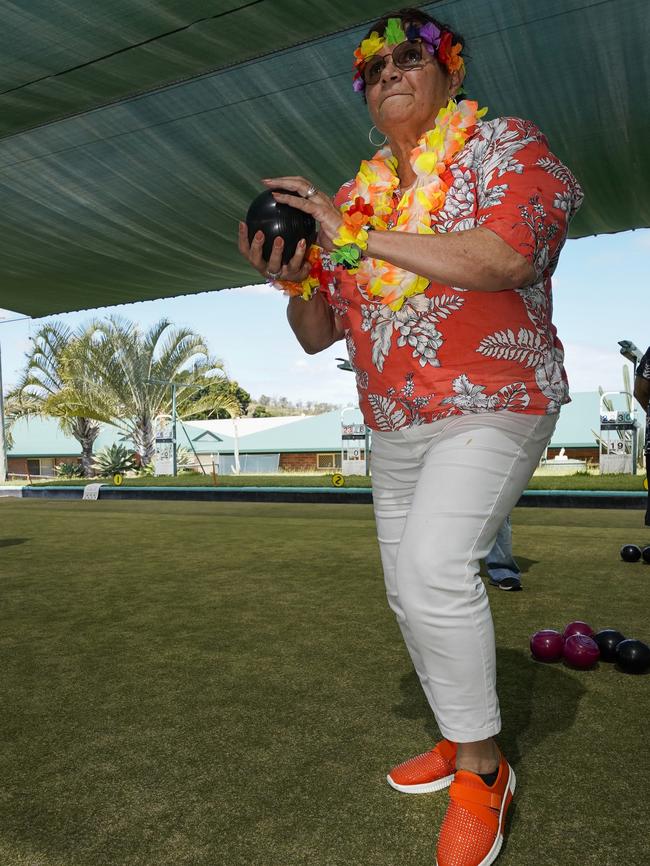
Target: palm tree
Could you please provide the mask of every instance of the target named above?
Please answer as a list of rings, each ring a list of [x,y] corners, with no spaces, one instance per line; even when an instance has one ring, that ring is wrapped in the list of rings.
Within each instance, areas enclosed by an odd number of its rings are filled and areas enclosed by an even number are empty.
[[[132,442],[144,466],[152,461],[155,451],[155,419],[160,415],[169,415],[171,411],[171,382],[176,386],[178,418],[189,418],[210,410],[223,409],[235,417],[239,408],[237,400],[226,391],[219,393],[208,387],[217,375],[225,376],[222,362],[212,357],[203,338],[187,328],[173,328],[170,320],[162,319],[143,334],[135,323],[117,317],[91,322],[79,340],[72,345],[66,355],[66,373],[74,394],[83,395],[83,411],[93,418],[114,425]],[[189,399],[199,389],[205,389],[205,397],[198,400]]]
[[[80,337],[80,333],[58,322],[44,324],[32,339],[32,347],[26,354],[26,365],[20,380],[7,396],[9,434],[13,425],[18,419],[39,416],[56,416],[63,432],[74,437],[81,445],[81,460],[85,476],[93,476],[93,446],[101,428],[99,422],[83,413],[83,394],[77,393],[66,375],[66,354]]]

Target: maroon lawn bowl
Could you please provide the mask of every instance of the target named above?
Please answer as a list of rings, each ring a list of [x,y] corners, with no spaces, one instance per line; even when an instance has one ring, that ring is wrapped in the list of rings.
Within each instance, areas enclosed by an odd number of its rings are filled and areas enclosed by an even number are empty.
[[[563,654],[565,660],[570,666],[581,669],[588,669],[594,666],[600,657],[600,651],[596,642],[590,636],[579,634],[574,634],[567,638],[564,643],[564,649]]]
[[[565,627],[563,634],[565,641],[570,637],[574,635],[582,635],[590,637],[593,637],[594,633],[593,629],[585,621],[572,621]]]
[[[532,656],[538,661],[547,662],[553,662],[563,658],[564,638],[558,631],[550,629],[544,629],[533,634],[530,640],[530,648]]]

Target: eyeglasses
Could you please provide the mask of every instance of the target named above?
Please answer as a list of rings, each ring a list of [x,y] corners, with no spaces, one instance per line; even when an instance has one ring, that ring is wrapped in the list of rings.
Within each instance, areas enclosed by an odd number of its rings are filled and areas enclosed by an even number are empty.
[[[396,46],[391,53],[383,56],[375,55],[369,58],[363,69],[363,79],[367,85],[373,85],[379,82],[388,58],[391,57],[393,65],[403,71],[408,71],[424,66],[429,55],[424,53],[422,44],[418,41],[404,41]]]

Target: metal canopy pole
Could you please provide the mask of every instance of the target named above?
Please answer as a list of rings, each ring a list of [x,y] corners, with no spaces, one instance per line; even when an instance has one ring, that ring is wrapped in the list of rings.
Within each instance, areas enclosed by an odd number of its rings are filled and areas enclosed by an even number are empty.
[[[173,477],[177,477],[177,446],[176,423],[176,383],[171,381],[172,395],[172,435],[173,439],[172,462],[172,471]]]
[[[2,377],[2,361],[1,344],[0,346],[0,483],[5,483],[7,479],[7,457],[6,448],[5,425],[4,402],[4,397]]]
[[[8,473],[5,423],[4,402],[4,397],[2,375],[2,367],[1,344],[0,345],[0,483],[6,482]],[[9,319],[0,319],[0,323],[5,324],[31,319],[31,316],[19,316]]]

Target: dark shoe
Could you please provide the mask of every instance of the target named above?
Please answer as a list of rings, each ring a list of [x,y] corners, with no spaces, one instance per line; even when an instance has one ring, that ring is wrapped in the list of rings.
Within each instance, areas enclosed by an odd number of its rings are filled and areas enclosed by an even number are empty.
[[[506,577],[500,580],[489,579],[490,584],[502,590],[509,591],[520,591],[522,588],[520,577],[511,576],[513,577]]]

